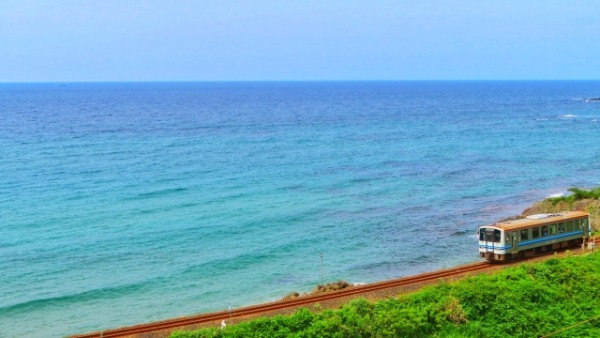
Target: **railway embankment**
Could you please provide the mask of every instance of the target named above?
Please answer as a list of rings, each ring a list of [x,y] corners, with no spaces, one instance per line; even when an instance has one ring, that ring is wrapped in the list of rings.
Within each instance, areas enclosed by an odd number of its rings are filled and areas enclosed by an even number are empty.
[[[505,337],[509,336],[528,337],[587,337],[600,336],[600,273],[600,253],[589,253],[584,255],[567,255],[563,258],[552,258],[541,262],[520,264],[488,274],[481,274],[456,281],[443,281],[415,292],[375,302],[359,299],[333,310],[314,307],[301,309],[291,315],[257,319],[222,328],[209,328],[195,331],[173,333],[171,338],[208,337],[244,337],[249,336],[282,337],[296,336],[307,337],[344,337],[348,336],[365,337],[373,336],[382,337]]]

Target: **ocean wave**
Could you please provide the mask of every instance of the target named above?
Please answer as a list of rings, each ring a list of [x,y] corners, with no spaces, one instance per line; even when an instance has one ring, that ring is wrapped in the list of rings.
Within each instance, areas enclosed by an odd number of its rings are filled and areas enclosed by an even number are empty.
[[[559,115],[558,118],[561,119],[572,119],[577,118],[577,115],[571,114],[562,114],[564,115]]]
[[[462,236],[467,234],[471,232],[472,231],[464,230],[456,230],[458,231],[454,231],[450,236]]]
[[[134,197],[128,197],[124,199],[126,200],[146,199],[162,197],[173,194],[184,192],[188,190],[187,188],[167,188],[169,189],[165,189],[157,190],[145,193],[141,193]]]
[[[399,265],[401,265],[401,263],[392,261],[385,260],[381,260],[383,261],[355,265],[354,268],[359,270],[372,271],[386,270],[387,271]]]
[[[296,240],[260,250],[235,255],[225,258],[212,259],[198,264],[193,265],[184,270],[180,275],[188,275],[205,274],[209,271],[215,271],[215,273],[229,271],[233,271],[242,268],[248,268],[254,265],[264,264],[266,262],[273,262],[275,259],[280,258],[302,248],[314,243],[314,239],[308,238],[309,239]]]
[[[413,259],[412,258],[408,265],[414,265],[412,266],[419,265],[425,263],[429,263],[434,262],[436,261],[434,257],[430,255],[422,254]]]
[[[163,279],[162,277],[140,282],[116,286],[111,286],[103,288],[90,290],[78,293],[46,298],[36,299],[20,303],[10,305],[0,308],[0,316],[5,315],[12,315],[20,313],[26,313],[32,311],[38,311],[42,309],[55,309],[59,310],[72,304],[78,304],[92,301],[100,299],[113,299],[122,297],[126,297],[134,293],[145,290],[157,281]]]
[[[175,204],[162,207],[157,207],[141,209],[131,211],[131,215],[146,215],[159,214],[173,211],[174,210],[180,211],[184,209],[198,207],[201,203],[192,203],[194,202],[187,203],[183,203]]]

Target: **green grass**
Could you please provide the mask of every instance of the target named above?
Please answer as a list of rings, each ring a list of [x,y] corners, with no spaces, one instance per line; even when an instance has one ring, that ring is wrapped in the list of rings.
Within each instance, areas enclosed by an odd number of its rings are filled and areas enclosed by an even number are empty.
[[[425,288],[417,292],[373,303],[360,298],[336,310],[325,310],[315,313],[302,308],[293,315],[259,319],[228,326],[223,330],[212,328],[194,331],[173,333],[172,338],[211,337],[538,337],[569,328],[550,337],[600,337],[600,254],[563,258],[553,258],[543,263],[526,264],[489,275],[483,274],[452,283],[441,282],[437,285]]]

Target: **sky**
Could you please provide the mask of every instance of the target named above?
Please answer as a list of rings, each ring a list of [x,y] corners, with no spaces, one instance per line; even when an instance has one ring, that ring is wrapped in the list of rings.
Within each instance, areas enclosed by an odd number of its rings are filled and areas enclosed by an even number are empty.
[[[600,79],[600,0],[364,0],[224,0],[220,1],[188,0],[0,0],[0,82],[169,81],[422,80],[541,80]]]

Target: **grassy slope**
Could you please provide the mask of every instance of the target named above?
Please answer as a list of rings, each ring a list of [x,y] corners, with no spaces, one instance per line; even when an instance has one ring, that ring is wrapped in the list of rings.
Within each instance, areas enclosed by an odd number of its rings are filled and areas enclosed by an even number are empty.
[[[417,292],[374,303],[359,299],[338,309],[312,312],[303,308],[291,316],[280,316],[255,320],[228,326],[225,330],[213,329],[173,333],[172,338],[195,337],[418,337],[530,337],[542,336],[587,320],[592,320],[552,336],[556,337],[589,337],[600,336],[600,254],[577,256],[560,259],[554,258],[542,263],[526,264],[489,275],[483,274],[452,283],[444,282]]]

